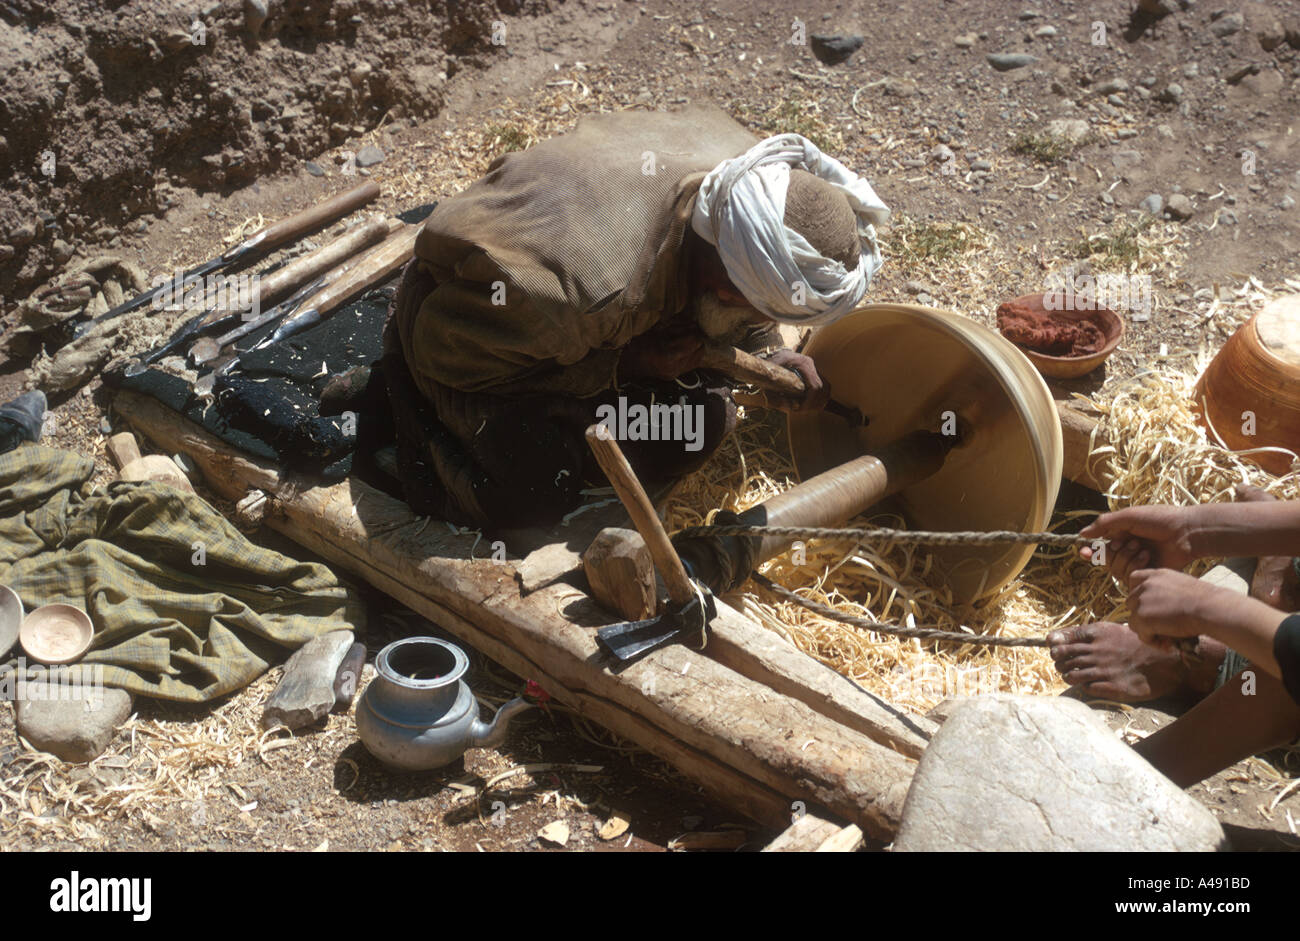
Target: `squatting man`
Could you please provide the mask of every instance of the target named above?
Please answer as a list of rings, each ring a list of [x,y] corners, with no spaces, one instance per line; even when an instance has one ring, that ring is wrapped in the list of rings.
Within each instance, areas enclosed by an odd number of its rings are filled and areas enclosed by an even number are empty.
[[[583,490],[607,484],[584,441],[585,428],[600,420],[614,436],[651,494],[704,464],[736,424],[736,411],[727,377],[701,368],[704,342],[728,342],[801,374],[807,390],[802,400],[782,403],[787,409],[821,408],[830,395],[811,360],[783,347],[778,326],[827,324],[858,306],[882,261],[875,234],[890,212],[867,182],[796,134],[759,140],[716,107],[695,107],[674,113],[627,112],[586,117],[571,133],[495,159],[482,179],[437,206],[421,230],[386,324],[382,371],[398,441],[398,465],[406,498],[416,511],[461,523],[515,527],[552,524],[581,503]]]

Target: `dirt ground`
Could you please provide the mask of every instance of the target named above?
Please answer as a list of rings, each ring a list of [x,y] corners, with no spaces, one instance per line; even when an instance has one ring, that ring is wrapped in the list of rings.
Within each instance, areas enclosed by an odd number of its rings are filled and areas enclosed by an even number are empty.
[[[0,207],[0,291],[6,318],[40,284],[100,252],[116,252],[154,275],[202,260],[256,227],[370,177],[384,188],[377,208],[393,213],[453,193],[480,174],[496,153],[566,129],[584,112],[716,101],[757,132],[803,132],[870,180],[896,216],[884,235],[887,260],[871,299],[921,298],[989,322],[999,300],[1042,289],[1048,274],[1065,269],[1136,272],[1151,279],[1152,315],[1136,322],[1104,372],[1076,386],[1087,392],[1166,356],[1213,351],[1227,338],[1214,301],[1253,284],[1300,289],[1300,160],[1294,135],[1300,100],[1300,1],[1201,3],[1149,22],[1128,1],[824,3],[798,11],[807,33],[862,33],[867,44],[843,65],[825,66],[792,38],[799,28],[786,4],[725,0],[705,6],[667,0],[447,5],[461,13],[387,13],[383,4],[308,5],[297,19],[272,4],[265,35],[250,40],[238,3],[209,3],[210,63],[161,41],[181,14],[133,0],[97,21],[84,3],[4,4],[0,51],[0,158],[12,162]],[[571,824],[567,849],[660,849],[686,830],[718,831],[729,848],[758,848],[770,837],[701,797],[667,767],[558,712],[524,715],[501,749],[470,752],[463,767],[417,778],[389,775],[358,746],[349,714],[273,748],[229,749],[186,765],[197,782],[94,820],[90,832],[68,826],[57,804],[37,796],[28,825],[0,830],[0,848],[556,849],[537,830],[560,818]],[[175,739],[188,727],[255,723],[278,669],[243,692],[203,710],[140,702],[136,735],[119,739],[96,769],[50,768],[49,780],[91,801],[143,770],[189,761],[180,745],[145,747],[148,732]],[[1261,762],[1239,765],[1194,790],[1252,848],[1300,847],[1286,804],[1269,808]],[[52,398],[52,444],[95,456],[103,480],[112,474],[103,444],[114,423],[107,390],[97,381]],[[102,147],[68,148],[52,180],[39,173],[39,120],[61,141],[86,127],[103,129]],[[476,658],[474,682],[487,699],[505,700],[523,684]],[[369,651],[403,632],[389,603],[376,598]],[[1139,207],[1151,195],[1189,199],[1187,218],[1145,215]],[[0,401],[24,386],[28,360],[0,361]],[[1035,63],[1006,73],[989,67],[987,53],[1029,52]],[[608,843],[594,835],[615,809],[631,816],[629,832]],[[1046,131],[1055,119],[1081,121],[1079,142],[1065,147]],[[474,789],[509,768],[541,762],[553,767],[515,774],[482,793]],[[383,162],[353,172],[348,156],[378,145]],[[0,742],[12,742],[12,709],[1,707]],[[13,745],[0,745],[0,775],[20,759]],[[120,355],[151,345],[123,334]],[[504,43],[491,42],[492,22],[505,23]]]

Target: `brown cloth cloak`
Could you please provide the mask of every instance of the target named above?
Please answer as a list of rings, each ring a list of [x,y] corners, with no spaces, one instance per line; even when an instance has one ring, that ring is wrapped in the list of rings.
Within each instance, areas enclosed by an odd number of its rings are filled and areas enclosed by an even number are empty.
[[[499,395],[550,393],[589,397],[613,386],[621,346],[683,308],[687,301],[681,249],[701,180],[715,165],[750,148],[758,140],[717,107],[697,106],[676,113],[622,112],[585,117],[571,133],[495,159],[484,178],[437,206],[418,236],[414,261],[437,283],[424,297],[399,296],[396,311],[399,340],[416,387],[436,401],[435,383],[466,392],[489,392]]]

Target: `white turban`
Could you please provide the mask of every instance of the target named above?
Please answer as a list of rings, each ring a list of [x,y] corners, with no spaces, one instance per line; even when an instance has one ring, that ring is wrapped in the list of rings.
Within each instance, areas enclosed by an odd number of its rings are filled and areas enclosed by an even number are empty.
[[[767,138],[740,156],[722,162],[707,175],[701,186],[692,217],[692,229],[717,248],[730,279],[755,308],[777,321],[804,325],[827,324],[857,307],[883,261],[877,244],[874,226],[888,221],[889,211],[868,183],[801,136],[793,133]],[[822,179],[845,195],[855,213],[861,248],[857,266],[852,269],[817,252],[801,234],[783,224],[790,169],[802,169]]]

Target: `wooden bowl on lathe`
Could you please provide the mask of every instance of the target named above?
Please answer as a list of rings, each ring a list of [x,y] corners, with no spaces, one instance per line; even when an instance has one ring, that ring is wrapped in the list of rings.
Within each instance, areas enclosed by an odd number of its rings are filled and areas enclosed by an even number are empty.
[[[1294,456],[1281,451],[1300,452],[1300,295],[1289,295],[1273,300],[1231,336],[1198,380],[1194,395],[1201,419],[1225,445],[1278,477],[1292,471]]]

